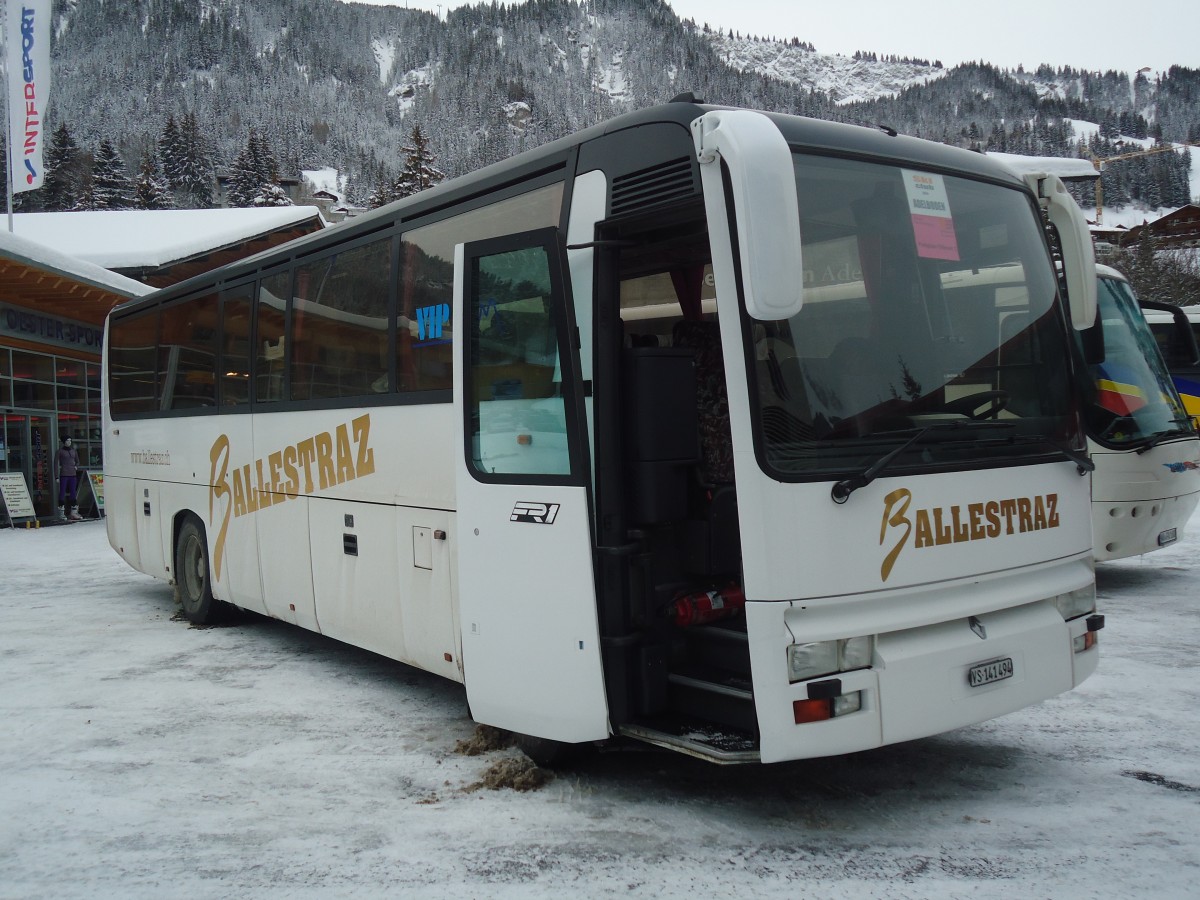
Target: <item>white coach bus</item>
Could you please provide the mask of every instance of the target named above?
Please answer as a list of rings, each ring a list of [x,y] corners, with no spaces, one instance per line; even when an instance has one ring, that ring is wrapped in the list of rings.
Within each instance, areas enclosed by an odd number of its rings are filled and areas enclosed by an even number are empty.
[[[1094,552],[1097,561],[1113,560],[1149,552],[1175,543],[1200,500],[1200,442],[1147,321],[1149,314],[1165,320],[1176,345],[1189,347],[1190,361],[1196,362],[1196,347],[1189,323],[1177,307],[1137,300],[1127,279],[1112,267],[1097,265],[1098,309],[1094,335],[1083,334],[1084,344],[1093,338],[1102,349],[1102,360],[1091,363],[1090,395],[1084,408],[1090,455],[1095,465],[1092,488]]]
[[[1078,387],[1083,365],[1071,332],[1095,320],[1095,265],[1083,219],[1055,176],[1018,176],[983,156],[878,130],[699,104],[689,97],[613,120],[368,214],[114,309],[105,354],[106,505],[110,543],[136,569],[173,582],[188,618],[202,623],[226,604],[275,617],[464,683],[472,717],[550,748],[627,736],[720,762],[776,761],[850,752],[934,734],[1013,711],[1072,688],[1094,671],[1098,655],[1086,454]],[[997,266],[1021,272],[1018,288],[981,285],[949,302],[944,284]],[[1061,237],[1069,298],[1061,297],[1038,206],[1046,208]]]

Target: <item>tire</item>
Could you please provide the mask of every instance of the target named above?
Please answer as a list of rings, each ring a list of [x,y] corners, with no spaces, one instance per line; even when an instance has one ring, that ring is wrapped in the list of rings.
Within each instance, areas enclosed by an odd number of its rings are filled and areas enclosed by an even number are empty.
[[[211,574],[208,563],[208,548],[203,525],[193,516],[188,516],[179,530],[175,550],[175,599],[181,606],[185,617],[194,625],[208,625],[219,619],[222,604],[213,597],[211,589]]]
[[[514,743],[533,763],[542,768],[552,768],[565,766],[580,756],[584,750],[580,745],[572,744],[516,733]]]

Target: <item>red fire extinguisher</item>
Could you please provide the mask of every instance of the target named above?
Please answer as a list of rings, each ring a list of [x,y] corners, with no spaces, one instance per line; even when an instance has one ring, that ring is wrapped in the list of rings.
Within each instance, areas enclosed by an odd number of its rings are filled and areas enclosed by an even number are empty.
[[[723,588],[701,592],[686,593],[675,599],[670,608],[670,612],[676,625],[699,625],[738,615],[743,611],[746,601],[742,589],[736,585],[729,585]]]

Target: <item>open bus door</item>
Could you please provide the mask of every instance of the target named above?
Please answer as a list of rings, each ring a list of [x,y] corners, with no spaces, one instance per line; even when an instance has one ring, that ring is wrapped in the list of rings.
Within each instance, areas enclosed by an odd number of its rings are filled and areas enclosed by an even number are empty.
[[[465,688],[473,717],[477,722],[566,743],[607,738],[608,718],[601,664],[594,581],[582,403],[574,325],[556,230],[541,230],[457,246],[455,256],[454,331],[454,393],[456,404],[457,573]]]

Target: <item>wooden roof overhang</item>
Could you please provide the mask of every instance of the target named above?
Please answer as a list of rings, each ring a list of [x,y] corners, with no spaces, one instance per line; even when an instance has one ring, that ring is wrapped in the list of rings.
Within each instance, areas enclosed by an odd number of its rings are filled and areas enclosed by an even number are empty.
[[[44,314],[101,326],[112,307],[134,295],[72,273],[58,270],[33,261],[0,254],[0,301]]]

